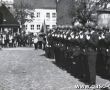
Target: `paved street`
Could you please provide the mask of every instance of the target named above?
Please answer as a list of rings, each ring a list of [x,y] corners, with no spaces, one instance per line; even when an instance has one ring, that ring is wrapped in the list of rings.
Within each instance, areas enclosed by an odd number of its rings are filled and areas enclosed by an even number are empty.
[[[36,51],[32,48],[13,48],[9,49],[4,49],[0,51],[0,90],[80,90],[80,89],[75,89],[75,84],[82,85],[84,85],[83,82],[81,82],[77,79],[72,76],[65,70],[63,70],[58,67],[54,64],[51,62],[54,61],[54,60],[46,58],[44,55],[44,52],[41,50],[36,50]],[[97,77],[97,83],[99,84],[103,84],[109,81],[102,79],[98,76]],[[82,88],[81,90],[84,90]]]

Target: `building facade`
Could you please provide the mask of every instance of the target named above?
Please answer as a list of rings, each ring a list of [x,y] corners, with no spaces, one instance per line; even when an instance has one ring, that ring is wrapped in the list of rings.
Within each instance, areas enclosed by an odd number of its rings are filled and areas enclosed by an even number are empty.
[[[56,25],[56,17],[57,17],[56,13],[56,9],[35,9],[34,12],[34,17],[32,21],[26,21],[25,24],[25,29],[27,33],[32,32],[33,33],[40,32],[43,27],[45,26],[46,28],[46,30],[54,28]],[[31,17],[27,16],[27,20],[28,19]]]

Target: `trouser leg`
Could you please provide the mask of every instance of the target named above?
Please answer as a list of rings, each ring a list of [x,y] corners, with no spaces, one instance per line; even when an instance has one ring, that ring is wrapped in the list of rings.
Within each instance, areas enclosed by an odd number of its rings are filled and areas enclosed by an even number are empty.
[[[88,63],[89,69],[90,79],[90,83],[95,84],[96,80],[96,55],[95,54],[93,55],[90,54],[88,57]]]
[[[35,48],[36,50],[37,48],[37,43],[34,44]]]
[[[59,63],[59,60],[60,52],[58,47],[55,47],[55,51],[54,49],[55,53],[55,59],[56,63]]]

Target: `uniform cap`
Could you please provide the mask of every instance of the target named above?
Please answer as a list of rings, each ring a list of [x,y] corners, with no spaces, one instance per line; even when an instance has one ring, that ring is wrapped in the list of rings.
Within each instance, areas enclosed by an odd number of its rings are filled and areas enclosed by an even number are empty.
[[[94,22],[90,22],[90,21],[86,23],[85,26],[89,28],[96,26],[95,25],[95,23]]]

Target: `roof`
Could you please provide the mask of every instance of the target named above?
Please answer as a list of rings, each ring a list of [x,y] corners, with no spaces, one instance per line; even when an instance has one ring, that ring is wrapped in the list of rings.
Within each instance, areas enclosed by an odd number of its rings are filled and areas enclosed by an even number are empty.
[[[98,13],[109,13],[110,15],[110,10],[108,9],[104,9],[102,10],[97,10]]]
[[[34,9],[38,8],[45,9],[55,9],[56,7],[56,0],[23,0],[23,3],[31,5]],[[15,3],[20,4],[20,0],[15,0]]]
[[[0,11],[3,17],[3,24],[2,22],[1,26],[19,26],[19,24],[12,14],[5,5],[2,4],[1,8],[0,6]]]

